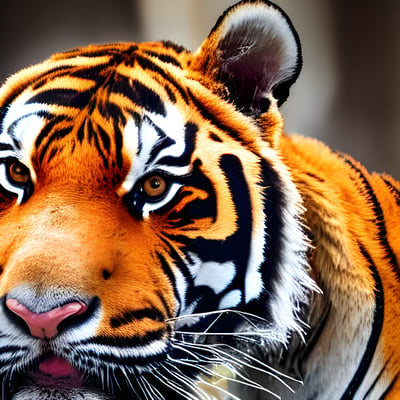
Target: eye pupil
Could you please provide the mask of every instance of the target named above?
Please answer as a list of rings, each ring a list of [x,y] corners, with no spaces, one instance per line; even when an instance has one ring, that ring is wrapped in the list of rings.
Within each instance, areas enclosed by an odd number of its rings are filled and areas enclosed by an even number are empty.
[[[29,169],[24,165],[18,161],[12,163],[9,167],[9,174],[12,180],[16,183],[20,184],[24,184],[28,182],[30,178],[30,176]]]
[[[162,177],[158,175],[154,175],[149,177],[144,181],[143,186],[143,190],[147,196],[152,197],[158,197],[165,193],[167,189],[167,184],[166,180]]]
[[[161,182],[157,179],[155,178],[151,180],[150,184],[152,189],[156,189],[160,188],[161,184]]]

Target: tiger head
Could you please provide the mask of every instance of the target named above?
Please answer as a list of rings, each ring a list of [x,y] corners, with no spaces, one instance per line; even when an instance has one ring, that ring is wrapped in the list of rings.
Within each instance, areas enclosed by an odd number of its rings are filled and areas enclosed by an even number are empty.
[[[11,77],[0,91],[1,122],[0,147],[0,372],[3,399],[128,399],[205,398],[209,378],[222,375],[211,366],[224,365],[233,375],[250,362],[251,346],[262,347],[265,354],[286,345],[294,332],[303,330],[300,318],[313,286],[307,267],[308,242],[301,226],[301,199],[279,154],[279,139],[283,124],[279,109],[300,70],[301,56],[297,35],[288,19],[278,7],[263,1],[244,1],[226,11],[195,54],[169,42],[91,46],[58,54]],[[196,376],[203,381],[203,386],[195,385]]]

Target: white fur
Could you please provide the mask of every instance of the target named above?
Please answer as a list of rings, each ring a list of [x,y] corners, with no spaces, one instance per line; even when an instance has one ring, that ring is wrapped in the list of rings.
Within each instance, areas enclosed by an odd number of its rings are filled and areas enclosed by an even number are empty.
[[[221,293],[232,281],[236,274],[236,267],[232,261],[228,261],[223,263],[213,262],[206,262],[202,263],[201,267],[197,275],[194,280],[194,286],[206,286],[210,288],[217,294]]]
[[[140,178],[149,173],[157,171],[161,171],[176,176],[181,176],[190,172],[190,165],[178,167],[167,165],[163,165],[160,161],[162,157],[167,156],[179,157],[185,151],[185,139],[184,134],[185,126],[183,118],[179,111],[174,106],[166,106],[167,111],[166,116],[153,113],[145,113],[146,118],[144,118],[139,127],[133,119],[128,121],[123,132],[124,138],[124,150],[126,157],[131,158],[131,165],[127,176],[118,191],[120,196],[131,191]],[[161,139],[155,127],[161,129],[165,135],[172,139],[174,143],[161,151],[149,165],[148,161],[152,150],[157,143]],[[174,197],[181,186],[177,184],[171,185],[169,193],[159,202],[147,204],[143,212],[143,216],[147,217],[151,211],[161,207]],[[141,148],[139,152],[139,140],[141,139]]]
[[[301,215],[303,211],[301,198],[293,182],[287,169],[273,151],[268,148],[264,152],[264,157],[272,163],[280,178],[283,192],[282,207],[282,237],[281,262],[276,266],[278,273],[278,278],[275,284],[272,301],[270,305],[274,321],[274,325],[277,330],[277,334],[284,337],[288,337],[291,332],[296,331],[301,334],[303,330],[299,320],[300,305],[303,303],[307,304],[312,291],[320,292],[320,290],[312,279],[309,274],[310,269],[306,255],[309,248],[310,244],[302,228],[301,222]]]

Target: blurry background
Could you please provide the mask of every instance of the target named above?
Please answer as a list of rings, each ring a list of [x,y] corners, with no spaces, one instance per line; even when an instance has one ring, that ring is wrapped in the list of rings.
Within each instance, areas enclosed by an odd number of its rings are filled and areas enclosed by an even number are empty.
[[[400,179],[400,23],[400,0],[394,0],[301,0],[275,0],[289,14],[301,37],[304,56],[303,72],[292,90],[290,99],[282,108],[286,122],[286,129],[322,139],[335,149],[350,153],[371,169],[392,174]],[[27,0],[11,1],[1,0],[0,9],[0,80],[2,81],[13,72],[23,67],[40,61],[54,52],[90,43],[171,39],[195,51],[224,9],[233,4],[234,0]]]

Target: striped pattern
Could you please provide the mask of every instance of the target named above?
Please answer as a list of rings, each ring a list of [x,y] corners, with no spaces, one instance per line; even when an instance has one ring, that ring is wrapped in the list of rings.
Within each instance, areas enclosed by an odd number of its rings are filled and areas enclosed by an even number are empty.
[[[351,157],[335,153],[316,140],[284,135],[279,108],[300,71],[301,55],[297,34],[284,12],[267,1],[243,1],[225,12],[198,51],[193,54],[170,42],[89,46],[54,55],[48,60],[15,74],[0,90],[0,372],[1,400],[43,399],[48,398],[111,400],[127,397],[146,400],[185,399],[246,399],[289,398],[299,400],[358,400],[395,399],[400,396],[398,336],[400,269],[400,183],[386,175],[370,174]],[[70,303],[80,303],[84,312],[65,318],[53,329],[57,334],[42,341],[8,305],[7,299],[16,301],[33,315],[48,315]],[[50,371],[55,361],[69,371],[60,385],[60,371]]]

